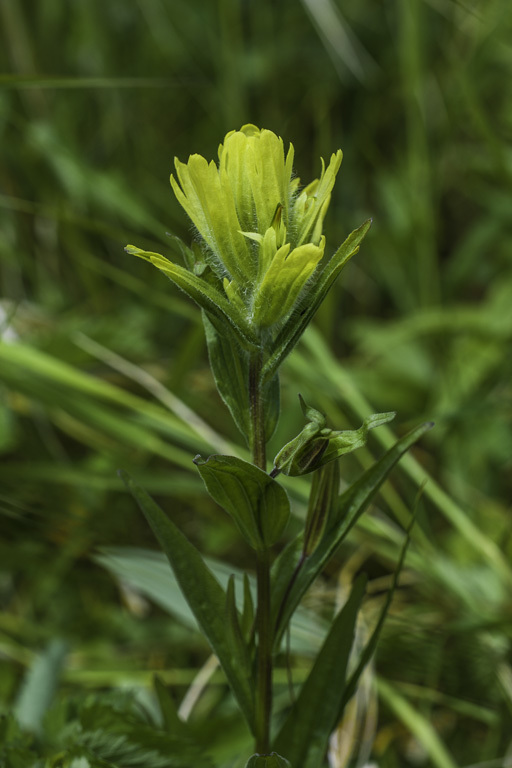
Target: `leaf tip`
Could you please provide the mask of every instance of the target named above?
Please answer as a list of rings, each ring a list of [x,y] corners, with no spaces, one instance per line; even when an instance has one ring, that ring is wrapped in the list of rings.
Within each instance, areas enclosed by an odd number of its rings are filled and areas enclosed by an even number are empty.
[[[122,469],[118,469],[117,472],[118,477],[122,480],[124,484],[128,487],[129,483],[130,483],[131,479],[129,475],[126,471]]]

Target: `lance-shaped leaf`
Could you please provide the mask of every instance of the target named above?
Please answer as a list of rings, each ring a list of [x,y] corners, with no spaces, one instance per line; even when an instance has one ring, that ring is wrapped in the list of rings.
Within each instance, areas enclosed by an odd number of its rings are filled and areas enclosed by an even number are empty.
[[[339,491],[340,475],[338,462],[334,461],[314,474],[310,494],[304,530],[304,536],[303,557],[309,557],[316,548],[324,533],[326,526],[331,522],[337,506]]]
[[[229,579],[226,595],[226,608],[225,612],[226,622],[226,626],[232,646],[235,647],[240,658],[244,660],[243,668],[247,671],[247,682],[250,687],[254,684],[250,673],[251,669],[251,660],[249,650],[244,638],[241,625],[241,618],[236,606],[235,587],[235,576],[232,574]]]
[[[182,592],[203,632],[217,656],[240,707],[250,727],[253,728],[253,691],[249,681],[251,673],[246,664],[246,658],[241,654],[237,645],[230,641],[225,624],[225,616],[227,600],[226,593],[208,568],[197,550],[142,488],[136,485],[126,472],[120,471],[120,475],[129,490],[134,497],[168,558]]]
[[[249,364],[247,352],[238,344],[236,336],[228,329],[224,328],[219,332],[207,313],[203,311],[203,322],[209,355],[210,365],[219,394],[228,408],[237,427],[248,441],[250,426],[250,415],[248,385],[249,379]]]
[[[289,761],[279,755],[275,752],[273,752],[269,755],[256,754],[250,757],[244,768],[293,768],[289,762]]]
[[[341,166],[343,155],[342,150],[332,153],[327,170],[323,159],[321,160],[322,166],[321,177],[306,186],[294,200],[294,214],[300,223],[297,238],[299,244],[309,239],[315,242],[321,233],[325,216],[330,200],[337,174]]]
[[[225,323],[222,327],[217,320],[203,311],[202,315],[208,349],[210,364],[219,394],[228,408],[233,419],[247,441],[250,429],[249,378],[249,356],[239,343],[236,336]],[[279,380],[277,375],[262,387],[262,405],[265,415],[265,436],[268,441],[274,432],[279,416],[280,407]]]
[[[330,735],[336,726],[346,680],[347,665],[353,642],[356,619],[364,594],[366,577],[362,574],[354,584],[349,599],[334,621],[308,677],[302,687],[298,697],[275,740],[274,748],[288,757],[293,765],[299,765],[303,768],[317,768],[322,765]]]
[[[253,548],[257,549],[274,544],[281,536],[287,523],[290,512],[289,500],[285,491],[278,483],[261,469],[238,458],[229,456],[213,455],[206,460],[196,457],[195,462],[210,495],[234,520],[242,534]]]
[[[423,423],[402,438],[389,449],[384,456],[371,467],[340,496],[336,515],[325,531],[324,536],[311,556],[303,561],[299,570],[295,575],[300,558],[297,554],[298,545],[297,541],[291,542],[276,560],[273,567],[273,590],[274,612],[278,617],[275,640],[278,649],[284,631],[294,612],[308,588],[325,567],[349,532],[366,509],[378,490],[402,455],[428,430],[432,428],[433,423]],[[290,588],[285,587],[286,583],[290,584],[293,578],[293,582]],[[293,552],[297,558],[294,563]]]
[[[254,635],[253,633],[255,617],[254,599],[252,594],[250,581],[247,573],[244,573],[243,588],[244,588],[243,593],[244,597],[243,604],[243,608],[241,620],[241,628],[243,636],[250,647],[249,650],[250,652],[254,643]]]
[[[272,624],[274,628],[275,644],[275,650],[278,651],[282,635],[288,626],[284,622],[284,611],[288,603],[288,597],[305,561],[304,552],[304,531],[300,531],[286,546],[275,560],[271,572],[271,596]],[[279,638],[275,637],[277,628],[282,628]],[[293,611],[287,614],[290,621]]]
[[[226,323],[232,328],[241,344],[246,347],[251,347],[257,344],[257,338],[247,319],[237,309],[221,292],[204,280],[179,265],[175,264],[159,254],[142,250],[132,245],[128,245],[125,249],[127,253],[138,256],[151,263],[159,269],[203,309],[213,316]]]
[[[262,407],[264,412],[265,428],[265,438],[268,442],[272,436],[278,423],[280,412],[280,383],[277,373],[270,381],[265,382],[262,386],[262,391],[261,395],[262,401]]]
[[[276,337],[273,350],[262,371],[263,380],[266,381],[273,377],[286,356],[290,353],[311,321],[323,300],[342,269],[352,256],[358,252],[361,242],[371,226],[371,220],[369,220],[352,232],[311,283],[303,295],[302,310],[300,314],[292,314]]]

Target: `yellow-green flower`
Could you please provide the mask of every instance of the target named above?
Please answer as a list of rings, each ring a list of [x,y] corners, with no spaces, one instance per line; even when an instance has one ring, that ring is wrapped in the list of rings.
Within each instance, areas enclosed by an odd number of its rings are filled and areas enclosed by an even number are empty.
[[[197,302],[203,286],[208,286],[208,304],[198,302],[210,313],[212,301],[217,303],[232,326],[238,326],[245,339],[257,338],[260,330],[280,328],[309,295],[311,285],[320,281],[324,265],[325,239],[322,234],[323,223],[342,158],[341,149],[333,154],[327,167],[322,160],[321,176],[300,190],[300,180],[293,176],[294,149],[292,145],[285,151],[283,140],[271,131],[249,124],[227,134],[218,151],[218,164],[194,153],[185,164],[175,158],[175,175],[171,175],[171,184],[175,194],[197,231],[203,260],[212,272],[201,277],[196,264],[193,297]],[[185,277],[181,268],[156,254],[149,254],[129,245],[130,251],[151,261],[190,294],[191,277]],[[355,243],[352,251],[343,255],[344,263],[357,248]],[[331,268],[329,275],[339,272],[338,266]]]
[[[171,183],[176,196],[197,229],[207,249],[207,259],[214,271],[225,280],[225,289],[229,298],[239,306],[243,301],[256,327],[270,327],[288,315],[304,287],[324,255],[325,242],[321,235],[322,224],[342,157],[341,150],[334,154],[327,170],[323,167],[322,176],[298,194],[299,178],[292,178],[294,151],[292,146],[285,152],[282,139],[269,130],[261,130],[253,125],[246,125],[241,130],[229,133],[219,148],[219,164],[209,163],[199,155],[192,155],[186,164],[175,159],[176,177],[171,176]]]

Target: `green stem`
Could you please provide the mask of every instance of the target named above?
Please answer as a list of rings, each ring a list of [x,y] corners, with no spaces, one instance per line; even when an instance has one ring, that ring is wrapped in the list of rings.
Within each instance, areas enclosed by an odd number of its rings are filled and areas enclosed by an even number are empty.
[[[256,628],[258,639],[256,680],[255,722],[256,752],[267,755],[270,751],[270,725],[272,705],[272,655],[273,635],[271,623],[270,558],[270,554],[267,546],[257,551],[257,595]],[[249,376],[249,388],[251,419],[251,446],[253,463],[266,472],[265,413],[261,390],[261,377],[262,357],[260,351],[251,360]]]
[[[256,752],[267,755],[270,751],[270,724],[272,704],[272,635],[270,605],[270,562],[269,553],[266,549],[257,553],[257,604],[256,623],[258,635],[257,674],[255,720]]]

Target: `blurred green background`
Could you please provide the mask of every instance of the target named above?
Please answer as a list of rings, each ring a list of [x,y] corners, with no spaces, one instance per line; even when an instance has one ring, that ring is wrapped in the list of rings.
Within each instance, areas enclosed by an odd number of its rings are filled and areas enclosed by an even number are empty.
[[[147,685],[154,670],[167,670],[165,679],[182,705],[198,668],[208,660],[208,650],[177,598],[148,529],[116,477],[118,467],[131,471],[218,566],[245,567],[250,556],[224,514],[206,499],[191,459],[197,453],[244,451],[209,374],[199,312],[155,269],[123,253],[129,241],[176,259],[168,231],[190,241],[193,234],[167,183],[175,154],[183,160],[194,151],[213,158],[226,132],[249,122],[271,129],[295,145],[297,173],[306,183],[319,174],[321,158],[342,147],[344,160],[327,219],[327,243],[332,250],[369,215],[374,227],[320,311],[314,328],[286,363],[282,378],[283,415],[273,449],[302,427],[296,392],[327,413],[335,428],[356,427],[370,411],[398,410],[393,429],[376,430],[368,447],[342,463],[342,476],[349,482],[396,437],[421,420],[435,420],[436,427],[400,467],[308,603],[309,617],[291,664],[300,671],[352,574],[361,568],[370,574],[369,625],[385,594],[419,486],[428,478],[419,502],[413,544],[382,642],[344,743],[381,766],[512,766],[512,531],[510,509],[512,482],[512,99],[512,15],[508,0],[268,0],[102,0],[72,1],[0,0],[0,601],[0,711],[14,707],[29,726],[37,716],[23,699],[23,681],[37,658],[53,658],[55,637],[67,641],[68,655],[56,696],[133,685],[151,706]],[[238,766],[249,742],[219,677],[214,679],[190,715],[202,726],[220,766]],[[307,483],[290,485],[298,518],[303,513]],[[352,764],[333,744],[331,766]]]

